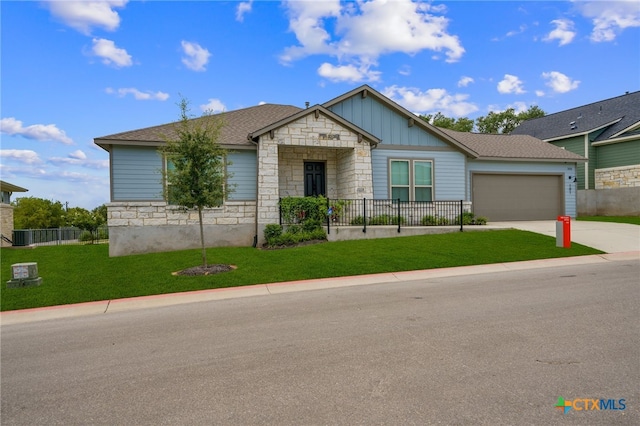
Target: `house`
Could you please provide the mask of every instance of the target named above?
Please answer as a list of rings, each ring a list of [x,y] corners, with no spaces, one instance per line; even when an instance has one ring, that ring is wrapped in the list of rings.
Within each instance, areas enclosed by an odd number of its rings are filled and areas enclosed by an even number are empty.
[[[578,214],[583,215],[597,214],[606,215],[640,215],[640,90],[620,96],[585,105],[523,122],[510,134],[515,135],[530,135],[567,150],[585,157],[588,161],[578,164],[577,174],[578,195]]]
[[[11,240],[14,227],[14,216],[13,211],[14,207],[10,205],[11,199],[11,195],[15,192],[27,192],[28,190],[13,184],[0,180],[0,193],[1,197],[0,202],[0,238],[2,247],[7,247],[12,246]]]
[[[364,85],[325,103],[303,109],[293,106],[267,104],[220,114],[225,123],[219,143],[230,150],[229,182],[236,187],[223,206],[205,211],[205,239],[208,246],[234,245],[247,246],[262,241],[264,227],[279,220],[278,200],[285,196],[325,195],[332,199],[397,199],[425,203],[447,200],[462,200],[468,209],[491,220],[509,220],[556,219],[557,214],[576,216],[575,176],[577,164],[585,160],[581,156],[553,146],[531,136],[487,135],[455,132],[434,127],[372,88]],[[111,256],[198,247],[198,212],[185,212],[163,200],[162,168],[167,166],[158,149],[172,130],[172,123],[96,138],[93,142],[109,152],[111,201],[107,206]]]

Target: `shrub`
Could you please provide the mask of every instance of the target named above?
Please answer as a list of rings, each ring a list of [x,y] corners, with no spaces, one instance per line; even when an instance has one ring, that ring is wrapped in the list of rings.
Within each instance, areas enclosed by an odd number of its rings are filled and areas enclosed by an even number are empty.
[[[473,223],[474,215],[472,212],[464,212],[456,218],[456,224],[460,224],[461,220],[463,225],[470,225]]]
[[[80,234],[79,239],[81,242],[92,242],[94,241],[94,237],[91,231],[87,230],[85,230]]]
[[[322,221],[326,219],[327,205],[327,201],[325,197],[320,196],[316,197],[285,197],[280,200],[280,207],[283,223],[302,223],[308,220],[317,220]]]
[[[449,220],[445,217],[441,217],[429,215],[425,216],[421,219],[421,224],[424,226],[445,226],[449,224]]]
[[[488,220],[486,217],[482,216],[479,216],[475,218],[475,224],[478,225],[486,225]]]
[[[394,215],[383,214],[378,216],[372,217],[369,222],[370,225],[398,225],[398,216]],[[407,223],[404,217],[400,216],[400,224]]]
[[[319,228],[322,228],[322,223],[320,220],[316,219],[309,219],[305,221],[304,221],[301,226],[303,231],[308,232],[312,232]]]
[[[350,221],[350,225],[364,225],[364,220],[363,216],[360,215],[354,218]]]
[[[309,220],[301,224],[297,224],[289,225],[285,232],[282,226],[278,225],[266,225],[264,233],[266,242],[266,246],[270,247],[287,246],[294,245],[305,241],[326,239],[326,232],[321,226],[321,222],[317,220],[313,221]]]
[[[265,240],[266,240],[268,245],[271,245],[273,241],[277,240],[282,235],[283,229],[281,225],[277,224],[269,224],[265,226],[264,233]]]

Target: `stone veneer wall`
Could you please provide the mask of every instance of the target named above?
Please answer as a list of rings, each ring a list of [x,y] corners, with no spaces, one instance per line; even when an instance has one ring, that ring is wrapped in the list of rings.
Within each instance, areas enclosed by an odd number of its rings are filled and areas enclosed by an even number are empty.
[[[300,119],[275,131],[273,139],[268,135],[262,135],[258,147],[258,159],[260,174],[258,179],[259,193],[259,214],[258,221],[262,230],[266,224],[278,223],[278,201],[281,196],[304,196],[304,178],[303,161],[326,161],[327,195],[331,198],[373,198],[371,160],[371,147],[367,141],[358,142],[358,136],[322,114],[317,118],[312,113]],[[320,139],[319,134],[340,135],[338,139]]]
[[[2,235],[9,239],[12,239],[12,235],[14,223],[13,218],[14,218],[13,211],[14,207],[9,204],[0,203],[0,231]],[[4,247],[9,247],[12,245],[2,239],[1,246]]]
[[[595,172],[595,189],[620,188],[640,187],[640,165],[634,165],[632,166],[625,166],[601,169],[597,169]]]
[[[174,206],[169,206],[164,202],[114,202],[107,205],[107,221],[110,237],[110,256],[116,256],[143,253],[179,250],[200,247],[198,210],[185,211]],[[206,247],[227,246],[251,246],[255,232],[255,201],[227,201],[222,207],[205,209],[203,213],[203,222],[205,230],[205,243]]]

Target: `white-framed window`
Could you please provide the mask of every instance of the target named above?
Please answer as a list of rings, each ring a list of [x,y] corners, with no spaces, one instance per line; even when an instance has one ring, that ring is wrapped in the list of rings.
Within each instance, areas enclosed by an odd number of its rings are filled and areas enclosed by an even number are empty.
[[[164,156],[164,172],[165,170],[164,179],[164,184],[167,190],[167,196],[165,200],[169,206],[179,206],[176,202],[175,195],[176,191],[167,178],[167,172],[170,171],[175,170],[175,166],[171,160]],[[228,176],[226,165],[225,166],[224,172],[224,176],[225,182]],[[223,201],[226,201],[226,197]]]
[[[390,194],[392,199],[400,199],[400,201],[433,201],[433,160],[391,159],[389,163],[389,170]]]

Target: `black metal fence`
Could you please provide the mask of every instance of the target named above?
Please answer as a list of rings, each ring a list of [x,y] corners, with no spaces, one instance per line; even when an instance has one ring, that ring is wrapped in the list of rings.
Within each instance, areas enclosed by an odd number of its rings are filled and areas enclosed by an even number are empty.
[[[454,201],[433,201],[429,202],[407,201],[401,201],[397,199],[327,199],[326,212],[326,220],[327,232],[330,233],[331,227],[348,226],[362,226],[364,233],[368,227],[373,226],[392,225],[397,227],[399,233],[402,226],[459,226],[462,232],[466,214],[470,214],[470,205],[462,200]],[[290,225],[282,216],[281,211],[280,224]]]
[[[93,232],[70,227],[66,228],[34,229],[18,230],[14,230],[12,234],[12,246],[50,245],[76,244],[91,243],[107,243],[109,236],[107,226],[99,228]]]

